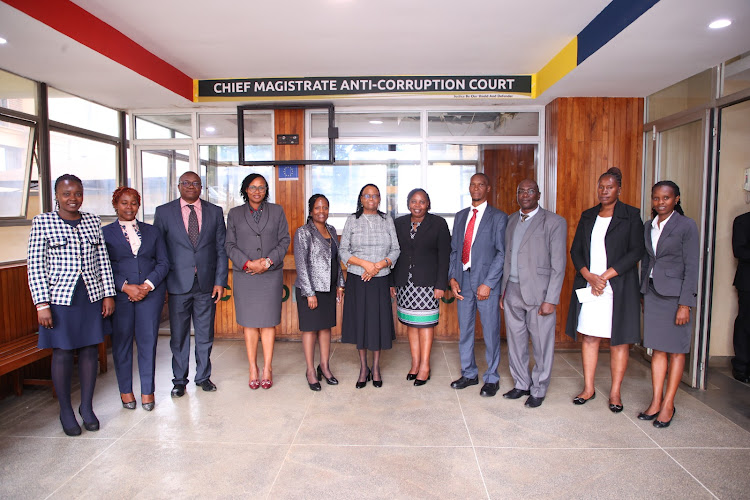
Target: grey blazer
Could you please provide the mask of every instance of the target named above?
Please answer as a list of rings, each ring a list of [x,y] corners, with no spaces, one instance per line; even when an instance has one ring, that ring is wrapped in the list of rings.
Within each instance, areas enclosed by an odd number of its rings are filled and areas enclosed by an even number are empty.
[[[693,220],[675,212],[664,227],[658,241],[656,256],[652,248],[651,229],[652,220],[647,221],[644,225],[644,233],[646,252],[641,262],[641,293],[645,294],[649,287],[649,276],[653,269],[653,282],[654,288],[659,295],[670,297],[679,297],[678,304],[692,307],[696,307],[697,297],[699,258],[699,236],[696,224]]]
[[[197,270],[198,283],[202,293],[211,293],[214,286],[227,286],[228,262],[224,247],[226,230],[224,223],[222,208],[201,199],[202,217],[200,233],[196,249],[192,245],[185,228],[179,198],[156,208],[154,224],[161,232],[166,243],[170,266],[170,270],[167,276],[167,289],[170,294],[185,294],[191,290]]]
[[[331,291],[332,259],[332,248],[316,227],[314,223],[311,221],[297,229],[294,240],[294,252],[297,274],[295,285],[304,297],[313,297],[316,291],[321,292],[327,292]],[[331,245],[338,247],[338,241],[336,231],[333,226],[326,224],[331,238]],[[344,288],[344,280],[341,266],[337,265],[338,269],[336,286]]]
[[[518,269],[521,294],[525,303],[531,305],[539,305],[543,303],[558,304],[567,261],[567,224],[563,217],[540,208],[537,214],[526,223],[530,225],[523,237],[518,252]],[[510,272],[514,232],[520,223],[519,212],[514,212],[509,217],[505,237],[505,257],[502,286],[504,292]]]
[[[507,221],[507,215],[498,209],[488,205],[477,229],[476,236],[472,245],[472,253],[471,286],[474,291],[483,283],[491,288],[493,292],[499,293],[503,274],[505,247],[505,232]],[[459,274],[462,270],[463,266],[461,259],[466,223],[470,208],[466,208],[456,213],[451,241],[451,250],[448,279],[455,278],[460,283]]]
[[[227,219],[226,251],[233,264],[233,272],[240,272],[247,261],[268,257],[273,263],[269,270],[283,269],[283,261],[291,240],[287,221],[282,206],[271,203],[266,203],[259,222],[256,223],[250,211],[247,203],[230,209]]]

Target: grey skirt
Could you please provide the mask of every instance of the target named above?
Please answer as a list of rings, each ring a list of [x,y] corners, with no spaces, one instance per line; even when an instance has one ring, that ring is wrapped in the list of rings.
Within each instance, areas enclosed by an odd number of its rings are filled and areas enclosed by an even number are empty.
[[[248,274],[243,271],[233,271],[233,291],[236,319],[239,325],[250,328],[262,328],[273,327],[281,323],[281,314],[283,279],[283,269],[279,269],[255,275]]]
[[[644,298],[644,347],[668,353],[690,353],[693,325],[693,319],[692,314],[690,321],[684,325],[676,325],[675,320],[678,307],[678,297],[667,297],[659,295],[651,284]]]

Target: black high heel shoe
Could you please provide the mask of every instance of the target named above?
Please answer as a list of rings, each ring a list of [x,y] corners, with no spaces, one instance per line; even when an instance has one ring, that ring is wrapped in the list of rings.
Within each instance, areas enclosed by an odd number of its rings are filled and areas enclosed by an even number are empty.
[[[361,382],[357,381],[355,386],[357,390],[363,388],[368,384],[366,383],[372,379],[372,373],[368,366],[368,373],[366,379],[365,377],[365,381]],[[382,381],[381,384],[382,386]]]
[[[650,414],[650,415],[644,412],[640,412],[637,416],[638,419],[641,420],[649,421],[654,419],[658,416],[659,412],[659,410],[657,410],[654,414]]]
[[[320,365],[318,365],[317,368],[317,377],[319,381],[324,378],[325,379],[327,384],[330,385],[338,385],[339,382],[332,374],[330,378],[326,377],[323,372]]]
[[[416,380],[418,374],[408,373],[407,372],[406,379],[408,381]]]
[[[135,398],[133,401],[126,402],[123,400],[121,395],[121,400],[123,408],[127,409],[132,410],[136,409],[136,402]]]
[[[321,385],[318,380],[314,383],[310,383],[308,378],[307,377],[307,372],[305,372],[305,378],[309,386],[310,390],[317,392],[317,391],[321,391]]]
[[[669,421],[659,421],[658,419],[654,420],[653,425],[656,428],[665,428],[669,427],[670,424],[673,419],[676,412],[676,407],[674,407],[673,410],[673,414]]]
[[[377,380],[377,382],[374,378],[374,376],[373,374],[372,380],[373,386],[377,388],[381,388],[383,386],[382,375],[381,373],[381,380]]]
[[[414,386],[420,386],[425,385],[428,380],[430,380],[431,377],[431,373],[428,372],[428,376],[427,379],[423,380],[421,380],[415,377]]]
[[[100,428],[100,423],[98,419],[94,415],[94,420],[91,422],[86,422],[86,421],[81,412],[81,408],[79,405],[79,415],[82,417],[83,421],[83,427],[88,431],[98,431]]]

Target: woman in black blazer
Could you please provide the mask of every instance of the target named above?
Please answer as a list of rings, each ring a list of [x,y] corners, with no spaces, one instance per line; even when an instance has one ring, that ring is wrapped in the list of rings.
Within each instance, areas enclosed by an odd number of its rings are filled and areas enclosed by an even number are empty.
[[[575,339],[577,333],[582,334],[582,356],[584,376],[584,389],[573,400],[574,404],[581,405],[595,397],[594,378],[601,338],[609,338],[611,358],[610,365],[612,381],[609,397],[609,407],[612,412],[621,412],[623,408],[620,389],[628,361],[630,345],[640,340],[640,297],[637,264],[643,256],[644,248],[643,224],[638,209],[618,201],[622,183],[622,174],[618,168],[613,167],[599,177],[597,190],[600,203],[582,213],[570,251],[571,258],[576,270],[565,334]],[[584,304],[579,300],[578,293],[582,295]]]
[[[654,420],[654,427],[661,428],[669,426],[675,412],[674,399],[683,373],[686,355],[690,350],[693,326],[690,313],[697,301],[699,257],[699,237],[697,227],[693,220],[684,216],[680,203],[680,189],[673,181],[660,181],[653,186],[651,194],[653,219],[644,224],[645,253],[641,265],[641,291],[644,296],[644,347],[653,349],[651,366],[653,394],[649,407],[637,417],[642,420]],[[665,377],[667,378],[666,393],[664,393]]]
[[[391,295],[397,298],[397,317],[402,324],[406,324],[412,359],[412,366],[405,379],[414,380],[414,386],[424,385],[430,377],[430,356],[434,333],[434,327],[438,324],[440,300],[443,296],[447,286],[450,251],[450,235],[446,221],[441,217],[427,213],[431,207],[429,196],[424,189],[418,188],[411,191],[407,198],[407,204],[410,214],[396,219],[395,226],[401,253],[392,274],[392,282],[396,286],[391,288]]]
[[[114,191],[112,201],[118,220],[104,227],[103,234],[111,263],[117,293],[115,299],[116,307],[112,319],[112,354],[123,408],[136,409],[136,402],[132,387],[133,371],[133,340],[137,345],[142,408],[150,412],[155,406],[154,392],[155,359],[160,318],[165,300],[166,288],[166,277],[169,271],[169,262],[165,243],[160,231],[153,226],[136,220],[141,198],[135,189],[122,186]]]

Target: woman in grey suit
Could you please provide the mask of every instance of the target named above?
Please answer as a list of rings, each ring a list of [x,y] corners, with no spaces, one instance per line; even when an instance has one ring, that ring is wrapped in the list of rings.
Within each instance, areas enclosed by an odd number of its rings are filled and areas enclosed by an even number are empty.
[[[674,400],[685,366],[685,355],[689,353],[692,329],[691,308],[696,306],[699,259],[699,237],[695,222],[685,216],[680,205],[680,189],[673,181],[659,181],[652,187],[652,211],[653,219],[645,223],[644,230],[646,252],[641,263],[641,291],[644,296],[644,346],[653,350],[651,367],[653,394],[650,406],[637,417],[642,420],[654,420],[654,427],[661,428],[668,427],[675,413]],[[666,380],[666,393],[664,392],[665,376]]]
[[[283,260],[290,242],[287,220],[281,206],[268,202],[268,183],[261,174],[249,174],[243,181],[240,192],[246,203],[229,211],[227,220],[226,251],[233,265],[233,284],[235,303],[236,320],[243,328],[249,364],[249,386],[252,390],[261,387],[268,390],[272,385],[272,362],[275,337],[275,326],[281,322],[281,300],[283,281]],[[260,378],[257,363],[257,349],[259,336],[263,347],[264,367]]]
[[[297,278],[295,283],[299,324],[307,367],[306,376],[309,387],[314,391],[321,391],[320,379],[325,378],[328,385],[337,385],[338,381],[331,372],[328,364],[330,355],[331,328],[336,325],[336,304],[343,298],[344,286],[343,274],[339,261],[338,243],[336,231],[333,226],[326,224],[329,212],[329,201],[323,194],[314,194],[309,198],[307,223],[295,232],[294,254],[297,271]],[[314,353],[316,338],[320,347],[320,361],[316,371],[314,367]]]

